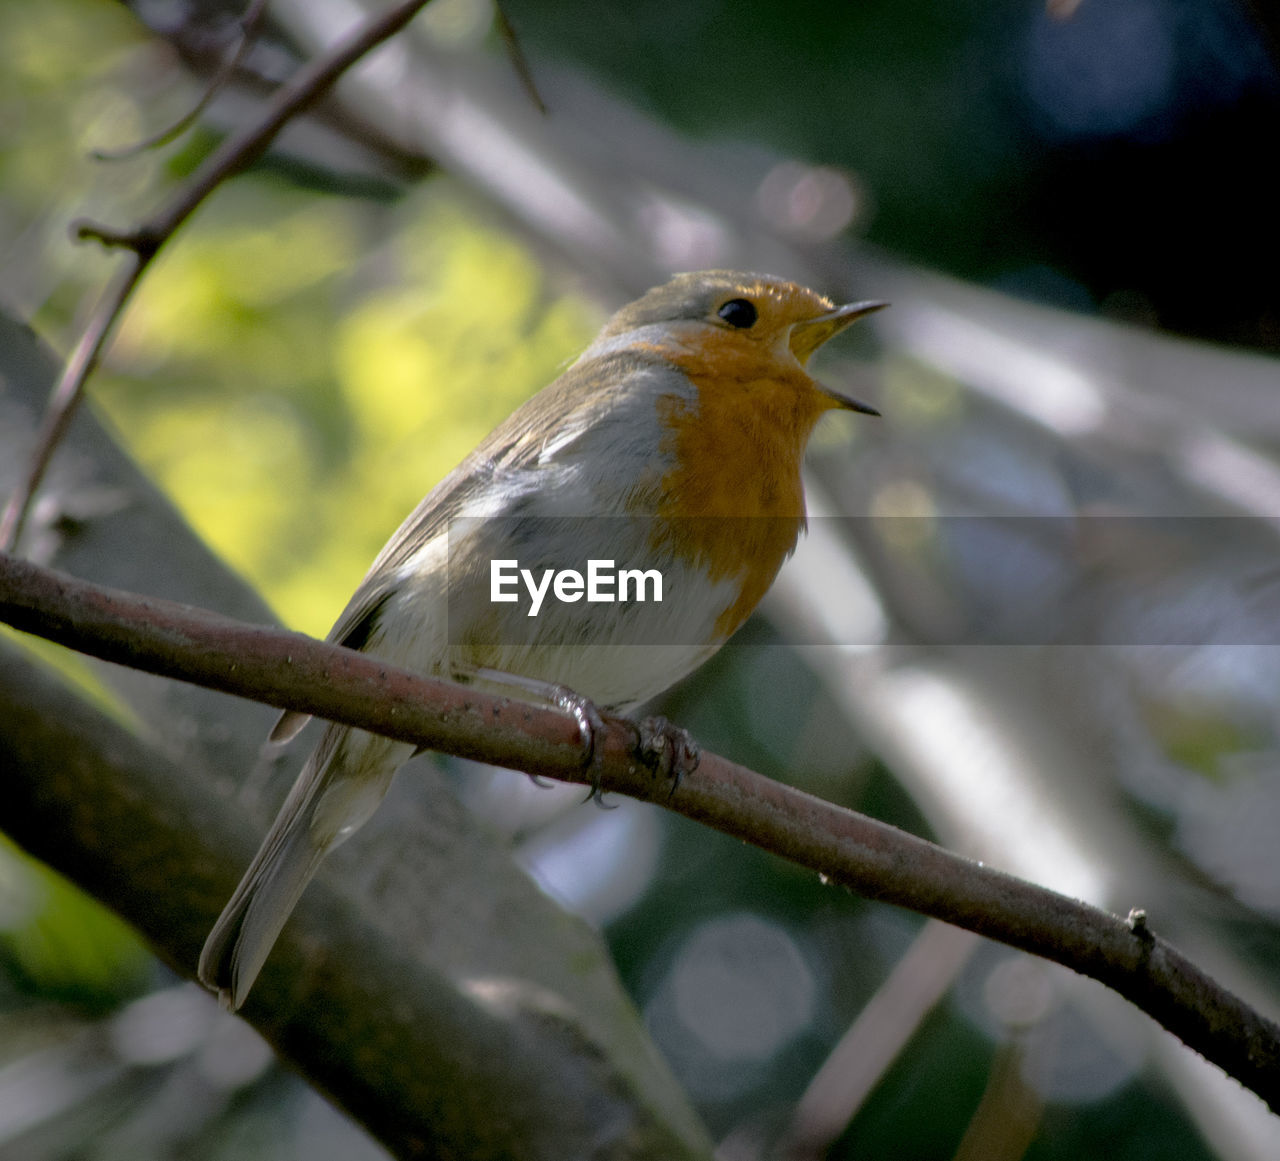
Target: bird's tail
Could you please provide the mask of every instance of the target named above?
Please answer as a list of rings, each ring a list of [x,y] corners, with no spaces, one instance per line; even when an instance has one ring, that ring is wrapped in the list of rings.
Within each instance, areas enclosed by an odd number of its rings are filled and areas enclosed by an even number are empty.
[[[332,724],[300,773],[264,841],[207,938],[198,963],[198,979],[217,994],[222,1005],[233,1012],[241,1006],[284,925],[325,855],[364,823],[384,797],[396,768],[411,755],[413,748]]]

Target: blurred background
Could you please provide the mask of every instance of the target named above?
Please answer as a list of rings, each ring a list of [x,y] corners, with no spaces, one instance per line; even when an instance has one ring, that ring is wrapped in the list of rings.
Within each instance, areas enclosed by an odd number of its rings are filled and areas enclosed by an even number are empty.
[[[522,89],[491,0],[434,0],[410,31],[204,206],[150,272],[90,390],[95,410],[203,537],[292,627],[321,636],[399,520],[490,428],[577,355],[610,310],[674,270],[727,265],[796,276],[839,299],[885,297],[894,307],[823,355],[818,374],[879,405],[883,421],[827,420],[811,453],[811,533],[759,614],[731,645],[656,707],[714,752],[1118,913],[1144,906],[1155,928],[1268,1013],[1280,1010],[1280,740],[1277,736],[1280,489],[1279,27],[1267,5],[1240,0],[978,0],[771,4],[768,0],[657,0],[644,6],[510,0],[504,7],[547,112]],[[602,812],[516,776],[436,759],[457,795],[548,893],[603,932],[624,985],[726,1160],[770,1157],[1264,1159],[1280,1155],[1280,1130],[1262,1105],[1101,987],[962,933],[848,895],[737,842],[629,800]],[[278,1064],[249,1028],[155,962],[125,924],[9,845],[0,850],[0,1158],[378,1157],[382,1150]],[[350,25],[362,9],[346,0],[272,0],[257,44],[193,129],[166,146],[101,160],[181,118],[236,40],[234,3],[0,0],[0,305],[66,351],[115,260],[69,239],[71,220],[138,221],[296,66]]]

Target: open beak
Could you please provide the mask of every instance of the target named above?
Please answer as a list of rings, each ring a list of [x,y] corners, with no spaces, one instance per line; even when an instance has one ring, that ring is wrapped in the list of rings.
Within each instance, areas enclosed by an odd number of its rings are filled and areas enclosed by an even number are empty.
[[[803,366],[815,350],[853,322],[890,304],[883,301],[864,301],[841,306],[814,318],[793,324],[789,340],[791,350]],[[873,407],[821,385],[822,390],[842,408],[874,416],[881,414]]]

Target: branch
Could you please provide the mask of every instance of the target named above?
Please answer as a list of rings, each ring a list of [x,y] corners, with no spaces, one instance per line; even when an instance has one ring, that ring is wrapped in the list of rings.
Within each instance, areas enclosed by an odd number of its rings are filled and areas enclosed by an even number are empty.
[[[322,97],[353,63],[402,29],[429,0],[405,0],[371,19],[331,52],[313,61],[275,95],[257,123],[226,139],[204,162],[177,195],[150,220],[128,231],[84,221],[74,226],[79,239],[95,238],[108,247],[123,247],[132,251],[127,264],[96,308],[52,395],[26,474],[7,501],[0,522],[0,551],[12,549],[17,543],[30,501],[83,394],[84,386],[145,269],[166,242],[216,187],[258,160],[288,121]]]
[[[502,2],[496,2],[494,7],[497,26],[507,52],[518,77],[528,97],[538,111],[544,115],[548,113],[548,108],[537,88],[532,71],[519,39]]]
[[[510,854],[471,826],[461,806],[439,797],[427,804],[401,793],[395,813],[336,851],[300,903],[242,1013],[287,1062],[404,1161],[467,1157],[475,1161],[561,1161],[565,1157],[638,1161],[711,1161],[711,1144],[630,1011],[595,934],[553,907],[529,879],[512,874]],[[191,776],[208,767],[156,741],[150,728],[127,727],[7,640],[0,638],[0,769],[5,775],[0,827],[29,852],[81,884],[130,922],[174,970],[189,974],[211,925],[253,853],[263,828],[215,776]],[[440,865],[441,851],[448,860],[469,856],[476,880]]]
[[[121,161],[166,144],[176,139],[188,130],[204,112],[240,67],[254,41],[261,18],[265,9],[266,0],[250,0],[245,12],[239,20],[237,42],[233,51],[220,60],[198,101],[175,122],[144,138],[129,145],[113,150],[98,149],[92,152],[93,159],[99,161]]]
[[[660,805],[782,856],[864,896],[900,905],[1056,962],[1110,986],[1280,1111],[1280,1028],[1231,994],[1149,929],[1139,911],[1126,920],[954,855],[922,839],[777,783],[715,755],[704,754],[698,769],[674,788],[635,760],[636,728],[622,719],[608,719],[599,745],[601,787]],[[186,606],[100,587],[0,554],[0,621],[103,659],[341,722],[422,746],[569,782],[587,783],[575,723],[557,712],[418,676],[356,652],[291,633],[246,624]]]

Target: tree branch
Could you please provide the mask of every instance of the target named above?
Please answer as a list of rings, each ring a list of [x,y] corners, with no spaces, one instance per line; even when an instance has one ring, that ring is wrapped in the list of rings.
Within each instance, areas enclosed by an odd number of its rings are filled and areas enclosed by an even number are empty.
[[[267,0],[250,0],[238,24],[237,42],[233,51],[221,58],[198,101],[184,114],[174,122],[138,141],[114,150],[94,150],[92,156],[97,161],[121,161],[166,144],[178,138],[193,125],[240,67],[254,42]]]
[[[686,1095],[648,1038],[598,933],[554,903],[512,860],[509,843],[461,805],[448,780],[428,757],[397,778],[388,807],[329,858],[283,932],[242,1014],[308,1082],[337,1102],[399,1156],[461,1156],[519,1161],[561,1161],[565,1157],[708,1161],[712,1147]],[[164,960],[186,972],[248,863],[316,730],[283,747],[262,747],[273,715],[268,706],[87,658],[82,666],[115,711],[33,658],[0,626],[0,831],[131,921]],[[157,594],[255,624],[275,623],[258,594],[217,559],[88,412],[79,411],[52,465],[49,486],[60,499],[59,519],[41,525],[28,547],[47,564],[100,583]],[[52,352],[0,310],[0,375],[5,385],[0,433],[0,491],[13,481],[58,367]],[[477,987],[477,981],[507,981],[498,991]]]
[[[335,49],[307,65],[271,99],[258,121],[230,137],[203,162],[186,185],[151,220],[126,231],[83,221],[74,227],[79,239],[95,238],[108,247],[123,247],[133,252],[92,315],[53,392],[26,473],[9,498],[0,517],[0,552],[15,547],[31,500],[52,455],[82,397],[84,386],[133,292],[151,260],[209,194],[222,183],[259,159],[287,122],[325,94],[346,70],[363,56],[401,30],[429,0],[406,0],[371,18]]]
[[[785,786],[710,753],[675,789],[634,759],[635,728],[626,721],[608,718],[600,746],[600,786],[661,805],[773,852],[866,896],[910,908],[1064,965],[1111,987],[1267,1101],[1273,1110],[1280,1110],[1280,1028],[1227,991],[1149,929],[1144,916],[1121,918],[949,853],[929,842]],[[356,652],[294,634],[245,624],[201,610],[97,586],[0,555],[0,620],[94,656],[290,709],[308,712],[434,749],[570,782],[587,783],[574,721],[560,713],[417,676]]]
[[[356,837],[333,856],[306,893],[242,1013],[281,1055],[403,1161],[561,1161],[566,1157],[613,1161],[710,1161],[711,1146],[673,1082],[668,1082],[633,1014],[600,1020],[601,1000],[623,1007],[599,942],[583,926],[547,905],[528,879],[515,891],[502,882],[505,851],[470,843],[478,867],[490,869],[495,884],[486,894],[468,880],[442,878],[423,842],[437,851],[470,826],[456,803],[433,815],[402,794],[394,824]],[[192,777],[191,761],[155,745],[151,731],[125,727],[7,640],[0,639],[0,769],[5,775],[0,827],[27,850],[85,887],[132,923],[175,970],[189,974],[211,925],[250,857],[260,834],[242,803],[217,790],[213,778]],[[496,908],[506,937],[528,957],[518,966],[476,929],[490,926]],[[530,929],[531,918],[553,951],[548,964]],[[448,896],[443,907],[419,896],[423,889]],[[418,837],[407,842],[405,807]]]

